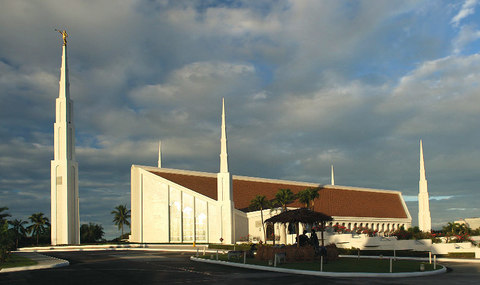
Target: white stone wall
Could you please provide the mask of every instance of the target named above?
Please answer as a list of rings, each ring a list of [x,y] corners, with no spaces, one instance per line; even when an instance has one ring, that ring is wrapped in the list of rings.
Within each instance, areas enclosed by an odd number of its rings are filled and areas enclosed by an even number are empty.
[[[131,175],[131,234],[130,241],[143,243],[170,242],[190,243],[197,242],[207,242],[216,243],[220,242],[222,228],[220,203],[216,201],[149,172],[142,167],[132,166]]]
[[[338,248],[358,248],[362,250],[366,249],[373,250],[402,250],[425,251],[430,251],[434,254],[442,254],[466,252],[475,252],[476,258],[480,258],[480,249],[469,242],[455,243],[432,243],[431,239],[415,240],[397,240],[396,237],[379,237],[381,236],[370,237],[362,234],[358,235],[346,234],[329,234],[325,234],[326,244],[335,243]]]
[[[396,230],[403,226],[406,229],[411,227],[411,219],[398,219],[380,218],[358,217],[339,217],[335,216],[333,221],[327,223],[327,226],[332,226],[336,224],[344,226],[348,229],[352,230],[356,227],[362,227],[378,231],[380,233],[389,232],[387,231]]]
[[[235,224],[235,240],[238,241],[248,236],[249,221],[247,217],[247,214],[238,210],[234,210]]]

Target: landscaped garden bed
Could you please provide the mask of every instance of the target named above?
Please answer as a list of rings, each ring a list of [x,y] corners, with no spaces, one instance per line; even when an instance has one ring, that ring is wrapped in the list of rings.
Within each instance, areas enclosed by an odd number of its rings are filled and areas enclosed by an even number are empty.
[[[369,259],[342,257],[337,260],[324,263],[323,268],[323,272],[354,272],[377,273],[390,273],[390,258]],[[412,260],[397,260],[392,262],[392,273],[407,272],[420,272],[420,266],[422,263],[425,271],[430,271],[434,270],[433,265],[427,262],[423,262]],[[277,265],[277,267],[284,268],[301,270],[320,271],[320,260],[314,260],[312,261],[299,261],[282,263]],[[273,261],[263,260],[247,257],[245,263],[252,265],[269,266],[273,267]],[[244,259],[243,256],[239,258],[232,258],[228,260],[228,254],[218,254],[218,260],[239,263],[243,263]],[[199,258],[217,260],[217,254],[209,254],[204,256],[200,255]],[[441,266],[437,264],[437,269],[441,269]]]

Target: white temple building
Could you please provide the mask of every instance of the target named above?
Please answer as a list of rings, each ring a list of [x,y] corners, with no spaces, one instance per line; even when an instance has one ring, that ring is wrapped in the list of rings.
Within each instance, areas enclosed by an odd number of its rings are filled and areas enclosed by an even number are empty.
[[[131,231],[130,242],[147,243],[220,243],[230,244],[242,240],[264,240],[260,212],[248,208],[255,195],[264,195],[270,200],[274,198],[279,189],[289,189],[296,193],[307,188],[319,187],[319,198],[315,201],[314,210],[330,215],[335,219],[329,225],[339,224],[351,229],[362,227],[378,231],[380,234],[390,232],[403,226],[407,228],[411,226],[411,217],[401,193],[398,191],[342,186],[335,185],[332,165],[332,176],[331,185],[231,175],[228,166],[227,135],[225,121],[225,105],[222,101],[220,168],[219,173],[213,173],[163,168],[159,152],[158,167],[135,165],[131,166]],[[293,234],[286,237],[280,236],[280,243],[293,243]],[[279,213],[279,211],[263,210],[264,219]],[[296,201],[288,205],[290,209],[303,206]],[[275,225],[274,233],[280,233],[279,225]],[[267,236],[272,232],[267,229]]]
[[[75,158],[75,128],[73,118],[73,103],[70,98],[67,57],[67,44],[66,39],[67,35],[65,31],[61,31],[63,38],[63,48],[60,79],[59,84],[59,95],[56,101],[56,120],[54,124],[54,160],[51,161],[51,245],[74,244],[80,244],[78,177],[78,164]]]

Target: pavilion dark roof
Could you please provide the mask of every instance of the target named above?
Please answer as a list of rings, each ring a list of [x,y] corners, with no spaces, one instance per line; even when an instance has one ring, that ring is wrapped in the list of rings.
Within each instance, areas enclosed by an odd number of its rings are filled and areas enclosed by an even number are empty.
[[[299,208],[301,209],[289,210],[281,213],[270,218],[266,220],[265,219],[265,223],[305,223],[312,224],[322,222],[332,221],[333,219],[332,217],[320,212],[316,212],[305,208]]]
[[[264,179],[260,178],[253,178],[238,176],[233,176],[232,180],[233,186],[233,195],[235,208],[247,212],[252,211],[249,207],[252,199],[257,195],[265,195],[267,199],[273,200],[279,189],[289,189],[296,193],[307,188],[319,187],[319,198],[315,200],[314,210],[330,216],[359,217],[392,218],[408,218],[407,214],[403,206],[401,196],[398,192],[388,191],[368,191],[339,186],[324,186],[317,184]],[[215,174],[209,174],[191,173],[180,171],[177,173],[170,171],[163,171],[159,168],[158,171],[149,171],[152,173],[213,199],[217,200],[217,180]],[[300,208],[305,206],[296,201],[286,206],[291,207]]]

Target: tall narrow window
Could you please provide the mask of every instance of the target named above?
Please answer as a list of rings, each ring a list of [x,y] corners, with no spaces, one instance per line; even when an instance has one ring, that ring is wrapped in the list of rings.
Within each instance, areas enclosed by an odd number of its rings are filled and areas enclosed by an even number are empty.
[[[195,199],[195,240],[199,242],[207,242],[207,228],[208,230],[207,221],[207,203],[208,202],[197,199]]]
[[[69,149],[67,150],[68,154],[68,159],[70,159],[71,161],[72,157],[73,143],[72,128],[70,127],[68,127],[68,145]]]
[[[193,242],[194,240],[194,197],[188,194],[184,193],[183,193],[182,197],[183,203],[183,241],[188,242]]]
[[[182,214],[181,195],[180,191],[170,187],[170,201],[169,205],[170,209],[170,241],[174,241],[179,242],[181,241]]]

